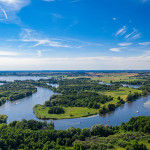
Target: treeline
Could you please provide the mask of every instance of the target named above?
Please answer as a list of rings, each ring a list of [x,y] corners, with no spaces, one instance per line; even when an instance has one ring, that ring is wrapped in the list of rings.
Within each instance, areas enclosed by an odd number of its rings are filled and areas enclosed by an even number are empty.
[[[74,94],[80,91],[96,91],[94,92],[103,91],[116,90],[121,86],[119,85],[104,85],[100,84],[96,81],[94,81],[88,78],[87,79],[83,78],[80,78],[76,79],[67,79],[58,81],[59,84],[59,88],[57,88],[57,92],[64,94],[74,93]]]
[[[76,129],[71,127],[66,130],[55,130],[53,121],[49,124],[46,122],[41,122],[33,120],[22,120],[21,122],[17,121],[12,122],[7,125],[0,125],[0,148],[3,150],[9,150],[7,149],[15,150],[20,149],[31,150],[38,149],[43,150],[56,149],[73,149],[78,150],[93,149],[99,149],[104,150],[108,149],[113,149],[115,145],[126,148],[128,150],[139,150],[147,150],[146,146],[143,144],[135,142],[133,145],[134,140],[136,141],[140,137],[149,140],[147,134],[149,135],[150,131],[149,129],[143,131],[142,128],[146,129],[150,122],[150,117],[139,117],[135,118],[132,118],[128,123],[124,123],[120,126],[113,127],[107,125],[105,126],[101,124],[99,125],[94,125],[91,129],[87,128],[82,129],[78,128]],[[128,133],[128,131],[136,131],[136,133],[132,132]],[[120,133],[120,131],[125,133]]]
[[[120,95],[117,99],[118,101],[116,105],[114,104],[108,104],[107,108],[106,106],[101,107],[99,110],[99,114],[105,114],[111,111],[114,111],[116,107],[117,108],[119,106],[124,104],[125,102],[121,97],[120,99]]]
[[[47,76],[45,77],[50,76],[60,76],[58,77],[67,76],[71,76],[72,78],[72,76],[76,77],[81,76],[86,76],[89,74],[83,71],[0,71],[0,76],[41,76],[41,77],[45,76],[43,77]]]
[[[23,98],[31,95],[37,91],[37,88],[31,84],[28,84],[23,81],[15,81],[13,82],[8,82],[4,84],[1,86],[0,87],[0,104],[1,106],[4,102],[5,103],[6,100],[10,100],[11,101]]]
[[[147,117],[142,116],[138,117],[134,117],[136,118],[132,117],[129,122],[125,124],[126,123],[122,123],[120,127],[122,130],[131,131],[137,131],[146,133],[150,133],[150,117]]]
[[[135,85],[144,85],[149,81],[145,80],[134,80],[130,81],[116,81],[118,82],[111,81],[112,84],[122,84]]]
[[[0,114],[0,123],[6,123],[7,121],[8,116],[6,115]]]
[[[101,104],[105,104],[106,102],[114,100],[113,99],[113,97],[100,94],[96,93],[99,91],[112,90],[118,89],[120,87],[117,85],[108,85],[110,86],[105,85],[101,85],[96,81],[94,81],[88,78],[80,78],[76,79],[70,79],[60,80],[58,81],[59,85],[59,86],[56,90],[56,92],[63,93],[60,95],[53,95],[50,99],[50,100],[45,102],[45,106],[49,107],[56,106],[75,107],[86,107],[90,108],[99,109],[101,106]]]
[[[54,92],[58,91],[57,90],[56,88],[50,85],[47,84],[57,84],[58,82],[58,80],[54,78],[49,78],[51,79],[46,79],[34,80],[30,80],[20,81],[23,82],[25,84],[29,84],[33,86],[37,86],[50,89],[51,90]]]
[[[100,104],[103,104],[109,101],[112,101],[113,99],[113,97],[104,95],[101,95],[97,93],[93,92],[79,92],[75,94],[67,94],[57,95],[53,95],[50,99],[50,101],[45,103],[46,106],[57,106],[74,107],[85,107],[98,109],[100,108]]]
[[[145,85],[144,85],[139,88],[142,90],[142,94],[145,95],[146,95],[150,94],[150,83]]]
[[[133,92],[135,93],[129,93],[126,99],[128,100],[126,101],[131,101],[135,100],[141,96],[141,94],[137,92]]]

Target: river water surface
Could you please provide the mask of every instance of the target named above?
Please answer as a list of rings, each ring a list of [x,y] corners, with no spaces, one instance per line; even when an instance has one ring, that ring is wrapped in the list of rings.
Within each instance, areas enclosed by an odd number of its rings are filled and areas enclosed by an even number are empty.
[[[147,105],[145,104],[149,104],[150,100],[150,96],[146,96],[148,97],[142,97],[131,103],[126,103],[125,105],[118,108],[115,111],[104,116],[99,116],[99,115],[86,118],[78,118],[72,119],[56,120],[54,121],[55,125],[55,129],[67,129],[68,127],[83,128],[91,128],[93,125],[102,123],[105,124],[113,125],[114,126],[119,125],[123,122],[128,122],[131,117],[142,116],[150,116],[150,107],[146,107]],[[31,96],[12,102],[8,101],[4,105],[0,106],[0,114],[6,114],[8,117],[8,123],[13,121],[16,120],[20,121],[23,119],[27,119],[27,120],[31,119],[40,120],[38,119],[37,119],[33,112],[33,107],[37,104],[42,104],[47,100],[54,94],[51,90],[44,88],[38,87],[36,93],[35,93]],[[9,77],[6,77],[5,80],[8,78],[7,82],[8,81],[10,81]],[[136,111],[140,111],[137,114]],[[52,120],[48,120],[49,123]],[[15,80],[18,79],[17,76]],[[36,79],[36,78],[37,77],[33,78]],[[109,119],[109,124],[108,122]]]

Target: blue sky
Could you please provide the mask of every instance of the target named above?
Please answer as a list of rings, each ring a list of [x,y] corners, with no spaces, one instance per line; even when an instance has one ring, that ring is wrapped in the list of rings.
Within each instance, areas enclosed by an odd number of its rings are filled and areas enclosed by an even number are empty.
[[[117,70],[146,70],[150,69],[150,11],[150,0],[0,0],[0,70],[81,70]]]

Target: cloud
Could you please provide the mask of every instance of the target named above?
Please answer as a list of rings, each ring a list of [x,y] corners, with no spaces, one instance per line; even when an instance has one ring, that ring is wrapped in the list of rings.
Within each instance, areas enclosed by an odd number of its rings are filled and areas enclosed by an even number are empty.
[[[52,13],[52,16],[59,19],[63,19],[63,16],[59,14],[56,13]]]
[[[111,48],[108,50],[115,52],[121,52],[119,51],[123,48]]]
[[[139,33],[135,34],[132,38],[133,39],[137,39],[141,38],[141,33]]]
[[[8,19],[8,17],[6,12],[3,8],[2,10],[4,14],[6,19]]]
[[[139,45],[141,45],[145,46],[150,45],[150,42],[142,42],[144,43],[139,43]]]
[[[118,43],[119,46],[129,46],[133,44],[134,43],[129,43],[123,42],[125,43]]]
[[[121,36],[125,34],[127,32],[127,28],[128,27],[124,26],[123,27],[119,29],[115,35],[117,36]]]
[[[3,9],[3,7],[8,11],[18,11],[22,9],[23,7],[27,6],[30,2],[30,0],[0,0],[0,4]]]
[[[29,47],[45,46],[61,48],[82,48],[88,46],[102,46],[102,45],[97,43],[87,42],[75,39],[65,38],[57,39],[59,38],[54,38],[44,37],[36,32],[36,31],[29,29],[23,28],[21,33],[20,36],[20,41],[25,42],[31,45]]]
[[[21,54],[13,52],[7,51],[0,51],[0,56],[17,56]]]
[[[72,46],[67,45],[57,41],[47,38],[40,37],[40,35],[33,30],[27,29],[22,29],[22,31],[20,35],[21,39],[21,41],[26,42],[33,44],[32,46],[29,47],[45,46],[56,47],[62,47],[69,48]],[[32,43],[36,43],[34,44]]]
[[[150,0],[140,0],[144,3],[150,1]]]
[[[118,19],[116,18],[111,18],[115,21]]]
[[[141,38],[141,33],[139,33],[137,29],[133,28],[133,31],[125,36],[125,39],[136,39]]]
[[[42,1],[50,2],[54,2],[56,0],[44,0]]]
[[[0,59],[0,69],[3,70],[141,70],[149,70],[150,68],[149,63],[150,65],[150,55],[140,55],[142,56],[128,57],[113,57],[109,56],[93,57],[84,57],[62,58],[40,58],[36,57],[30,58],[14,58],[4,57]]]
[[[1,17],[3,12],[5,16],[5,19],[7,19],[7,21],[14,22],[16,21],[16,23],[18,19],[19,20],[17,16],[17,12],[19,11],[24,7],[28,5],[29,5],[30,1],[31,0],[0,0],[0,11],[1,11],[0,13]]]
[[[42,51],[40,50],[37,51],[37,56],[40,57],[42,56]]]

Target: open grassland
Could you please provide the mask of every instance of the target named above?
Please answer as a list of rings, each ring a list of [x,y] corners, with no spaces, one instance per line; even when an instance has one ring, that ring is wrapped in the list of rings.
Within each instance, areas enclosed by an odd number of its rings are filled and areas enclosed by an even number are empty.
[[[84,78],[91,78],[93,80],[99,81],[103,81],[105,83],[110,83],[111,81],[113,82],[126,81],[130,81],[143,80],[136,77],[138,74],[134,73],[107,73],[109,74],[103,73],[98,73],[96,74],[88,74],[91,76],[85,76],[71,77],[67,77],[67,79],[71,79]]]
[[[112,82],[127,81],[135,81],[142,80],[144,79],[140,79],[134,76],[127,75],[123,74],[119,75],[115,74],[116,75],[102,75],[98,77],[91,77],[92,80],[99,80],[104,82],[105,83],[110,83],[112,80]]]
[[[118,98],[120,96],[125,102],[126,100],[127,95],[131,92],[132,93],[136,92],[141,93],[142,93],[142,91],[134,88],[122,87],[121,87],[117,90],[111,91],[99,92],[100,94],[104,94],[108,96],[113,96],[111,97]]]
[[[93,115],[95,115],[99,112],[98,111],[97,109],[92,109],[80,107],[63,107],[63,108],[65,111],[65,113],[61,114],[48,114],[49,108],[50,107],[46,107],[42,105],[36,105],[33,110],[34,110],[34,112],[37,117],[37,118],[42,119],[65,119],[78,118],[85,117]]]
[[[112,104],[117,105],[118,101],[119,101],[118,98],[118,97],[122,98],[126,103],[127,99],[126,99],[128,95],[130,92],[133,93],[135,92],[142,93],[142,91],[137,89],[125,87],[120,87],[119,90],[109,91],[102,92],[98,92],[99,94],[103,94],[109,96],[114,97],[112,101],[109,101],[104,104],[100,104],[101,107],[106,106],[107,108],[109,104]]]

